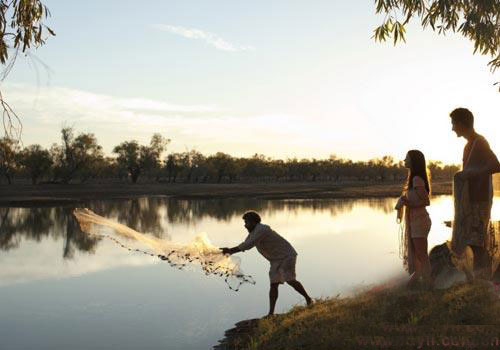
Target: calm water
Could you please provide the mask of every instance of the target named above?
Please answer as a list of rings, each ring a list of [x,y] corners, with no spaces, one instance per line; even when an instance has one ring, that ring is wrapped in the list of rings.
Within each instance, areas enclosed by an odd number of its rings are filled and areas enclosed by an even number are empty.
[[[81,232],[71,215],[72,207],[49,208],[0,208],[0,350],[58,349],[208,349],[222,337],[224,331],[239,320],[263,316],[268,308],[268,262],[254,250],[241,254],[243,272],[253,275],[257,282],[256,286],[244,285],[238,293],[229,290],[222,279],[207,277],[198,270],[178,271],[153,258],[129,252],[106,240],[96,241]],[[299,200],[270,201],[246,199],[200,200],[174,200],[163,198],[145,198],[136,200],[110,201],[92,201],[84,205],[101,215],[112,218],[141,232],[145,232],[176,242],[190,242],[199,232],[205,232],[216,246],[233,246],[241,242],[247,234],[240,216],[245,210],[254,209],[260,212],[264,221],[289,240],[298,252],[297,277],[313,297],[347,294],[354,289],[403,273],[398,253],[398,227],[395,223],[394,199],[364,200]],[[452,218],[452,204],[450,196],[434,197],[430,211],[434,223],[429,239],[430,247],[449,239],[451,231],[440,223]],[[281,285],[277,311],[282,312],[304,301],[289,287]],[[493,210],[493,219],[500,219],[498,200]]]

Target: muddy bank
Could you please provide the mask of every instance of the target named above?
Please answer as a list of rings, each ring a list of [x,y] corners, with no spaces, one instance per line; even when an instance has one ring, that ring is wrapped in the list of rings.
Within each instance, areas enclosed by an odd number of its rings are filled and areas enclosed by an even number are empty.
[[[94,199],[127,199],[148,196],[162,196],[183,199],[199,199],[248,197],[264,199],[322,199],[345,198],[368,198],[397,197],[401,192],[401,183],[376,184],[364,183],[309,183],[236,184],[129,184],[122,183],[88,184],[77,184],[63,185],[59,184],[25,185],[16,184],[12,185],[0,185],[0,206],[9,206],[67,205]],[[433,189],[434,195],[451,194],[451,183],[447,182],[434,183]]]

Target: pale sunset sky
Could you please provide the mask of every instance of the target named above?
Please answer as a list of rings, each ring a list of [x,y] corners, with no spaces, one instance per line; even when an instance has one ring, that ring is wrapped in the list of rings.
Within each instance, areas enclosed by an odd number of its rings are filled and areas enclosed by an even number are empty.
[[[366,160],[388,154],[402,160],[407,150],[415,148],[422,150],[428,159],[460,163],[464,141],[451,132],[449,112],[459,106],[468,107],[476,116],[476,129],[488,139],[494,151],[499,155],[500,93],[492,84],[500,79],[500,71],[493,75],[486,66],[491,57],[474,55],[472,43],[458,35],[439,36],[430,30],[423,31],[416,19],[407,29],[407,44],[377,43],[372,39],[373,29],[382,23],[383,17],[375,14],[374,1],[347,1],[315,0],[305,1],[275,0],[271,1],[201,0],[167,1],[90,0],[84,1],[44,0],[53,15],[48,22],[57,35],[48,39],[46,46],[33,52],[34,58],[21,57],[2,87],[3,95],[21,117],[24,125],[22,140],[25,145],[37,143],[47,147],[60,140],[61,126],[73,126],[77,132],[93,132],[108,155],[120,141],[135,139],[146,144],[153,133],[158,132],[172,140],[167,152],[195,149],[205,154],[221,151],[237,156],[248,156],[259,153],[276,158],[324,158],[332,154],[356,160]]]

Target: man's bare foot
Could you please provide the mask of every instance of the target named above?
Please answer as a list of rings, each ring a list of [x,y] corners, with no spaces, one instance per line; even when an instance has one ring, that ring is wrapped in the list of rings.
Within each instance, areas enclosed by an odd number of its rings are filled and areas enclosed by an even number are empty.
[[[310,306],[314,304],[314,302],[312,298],[307,298],[306,300],[307,306]]]

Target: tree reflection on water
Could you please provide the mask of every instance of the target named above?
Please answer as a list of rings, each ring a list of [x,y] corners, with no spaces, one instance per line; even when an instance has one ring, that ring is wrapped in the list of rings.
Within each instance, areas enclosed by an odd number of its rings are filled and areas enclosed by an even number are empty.
[[[221,222],[228,222],[236,217],[240,217],[247,210],[255,210],[268,217],[280,212],[285,211],[293,215],[300,215],[302,211],[307,210],[313,213],[327,213],[333,217],[352,211],[355,206],[367,206],[372,209],[388,213],[393,211],[394,199],[355,199],[315,200],[268,200],[245,198],[186,200],[152,197],[127,200],[103,200],[87,202],[82,205],[103,216],[117,221],[140,232],[151,234],[159,238],[171,240],[168,230],[169,224],[181,224],[189,226],[205,218],[214,219]],[[76,251],[95,253],[99,240],[88,235],[81,231],[77,222],[72,214],[74,207],[52,207],[18,208],[0,207],[0,250],[6,251],[19,248],[24,240],[38,242],[48,237],[63,241],[62,256],[66,259],[72,259]]]

